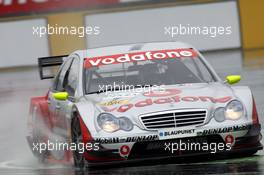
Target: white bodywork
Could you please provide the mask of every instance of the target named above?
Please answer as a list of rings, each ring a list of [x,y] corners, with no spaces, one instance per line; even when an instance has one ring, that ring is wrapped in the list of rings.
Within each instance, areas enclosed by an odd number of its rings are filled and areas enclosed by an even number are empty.
[[[160,140],[173,139],[194,136],[210,134],[210,129],[227,129],[230,127],[236,127],[219,133],[224,141],[226,136],[231,134],[235,137],[241,137],[247,133],[246,125],[247,126],[252,124],[252,109],[253,103],[252,94],[249,88],[244,86],[236,86],[232,87],[221,80],[200,53],[197,51],[201,58],[206,64],[212,73],[218,81],[210,83],[184,84],[178,84],[166,86],[165,89],[177,89],[181,93],[159,97],[147,97],[142,93],[129,97],[122,97],[111,100],[105,93],[84,95],[83,84],[83,69],[84,65],[80,64],[78,86],[75,96],[75,102],[65,102],[67,107],[65,112],[68,118],[71,118],[73,108],[77,109],[84,122],[94,139],[101,142],[104,147],[108,149],[119,149],[125,142],[131,149],[138,139],[147,140]],[[196,125],[185,127],[176,127],[160,129],[149,129],[143,124],[141,116],[149,116],[157,114],[163,114],[167,112],[180,112],[183,111],[205,111],[206,115],[203,123]],[[77,51],[69,56],[79,57],[81,64],[86,58],[136,52],[159,50],[182,48],[194,48],[184,43],[174,42],[163,42],[161,43],[156,43],[134,44],[118,46],[91,49],[83,51]],[[110,113],[117,117],[127,117],[133,122],[134,126],[133,130],[129,131],[120,130],[113,133],[106,132],[99,127],[97,121],[98,114],[105,112],[104,107],[114,109],[126,104],[132,104],[133,107],[124,112],[120,112],[113,110]],[[217,122],[214,118],[214,110],[219,107],[225,107],[231,100],[238,100],[243,103],[245,110],[245,116],[236,121],[226,120],[222,122]],[[185,130],[193,129],[193,132],[189,133],[172,135],[166,137],[161,135],[163,132]],[[144,105],[141,107],[136,107],[135,104],[148,99],[152,100],[151,105]],[[215,99],[220,99],[226,97],[231,97],[223,102],[215,102],[205,97],[211,97]],[[177,102],[171,98],[176,96],[179,98]],[[114,92],[114,95],[119,95],[123,92]],[[165,98],[169,101],[161,102]],[[141,46],[139,50],[137,50],[137,46]],[[118,141],[112,139],[118,137]],[[110,102],[114,100],[115,104]]]

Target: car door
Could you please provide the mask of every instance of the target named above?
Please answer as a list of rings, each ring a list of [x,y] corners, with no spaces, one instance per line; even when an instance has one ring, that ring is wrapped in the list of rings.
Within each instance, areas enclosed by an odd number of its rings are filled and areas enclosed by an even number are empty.
[[[76,55],[75,57],[74,55],[72,63],[65,76],[63,89],[67,92],[69,96],[67,100],[65,101],[60,101],[58,105],[59,105],[59,115],[60,117],[65,119],[65,124],[63,129],[64,129],[67,131],[70,127],[71,121],[72,107],[74,103],[77,96],[77,93],[76,93],[79,77],[79,59]]]
[[[48,100],[50,115],[52,121],[53,127],[53,128],[58,127],[60,127],[64,125],[64,123],[61,117],[62,117],[60,114],[61,105],[61,101],[57,100],[53,97],[53,93],[60,92],[64,92],[65,90],[64,86],[65,78],[67,73],[70,68],[71,64],[73,60],[69,57],[62,66],[57,76],[56,77],[52,87],[49,92],[48,96]]]

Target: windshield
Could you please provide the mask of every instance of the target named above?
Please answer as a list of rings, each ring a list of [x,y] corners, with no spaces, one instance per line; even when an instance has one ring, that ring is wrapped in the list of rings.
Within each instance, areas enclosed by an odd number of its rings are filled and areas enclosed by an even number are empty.
[[[84,68],[84,76],[85,90],[86,94],[91,93],[95,93],[100,91],[100,87],[109,87],[119,85],[133,85],[134,87],[151,86],[172,85],[179,84],[206,83],[215,81],[213,76],[205,65],[198,56],[193,57],[187,57],[166,59],[152,60],[137,61],[113,64],[102,65],[95,67]]]

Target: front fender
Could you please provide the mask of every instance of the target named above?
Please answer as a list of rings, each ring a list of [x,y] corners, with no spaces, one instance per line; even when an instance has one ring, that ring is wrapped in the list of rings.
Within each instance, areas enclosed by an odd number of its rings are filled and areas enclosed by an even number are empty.
[[[97,131],[95,126],[95,122],[94,117],[96,114],[97,113],[95,107],[93,103],[85,101],[81,102],[79,102],[75,104],[75,107],[79,114],[83,122],[91,133],[91,134]]]
[[[232,87],[233,90],[235,95],[239,98],[244,105],[246,110],[246,114],[248,118],[252,123],[253,121],[253,111],[254,107],[255,103],[254,105],[254,100],[252,92],[249,87],[245,86],[236,86]]]

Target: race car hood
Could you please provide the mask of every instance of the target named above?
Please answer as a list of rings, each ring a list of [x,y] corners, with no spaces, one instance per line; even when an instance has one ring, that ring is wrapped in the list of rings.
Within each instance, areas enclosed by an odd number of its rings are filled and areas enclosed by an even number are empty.
[[[99,113],[107,112],[112,114],[117,117],[122,117],[124,116],[129,118],[136,123],[138,123],[139,115],[163,111],[182,109],[206,109],[209,113],[216,108],[221,106],[225,106],[231,100],[236,98],[234,94],[232,89],[228,86],[224,84],[220,83],[200,83],[198,84],[193,84],[175,85],[163,86],[158,91],[149,89],[138,93],[132,93],[122,91],[114,92],[109,92],[98,94],[89,95],[88,99],[94,104]]]

